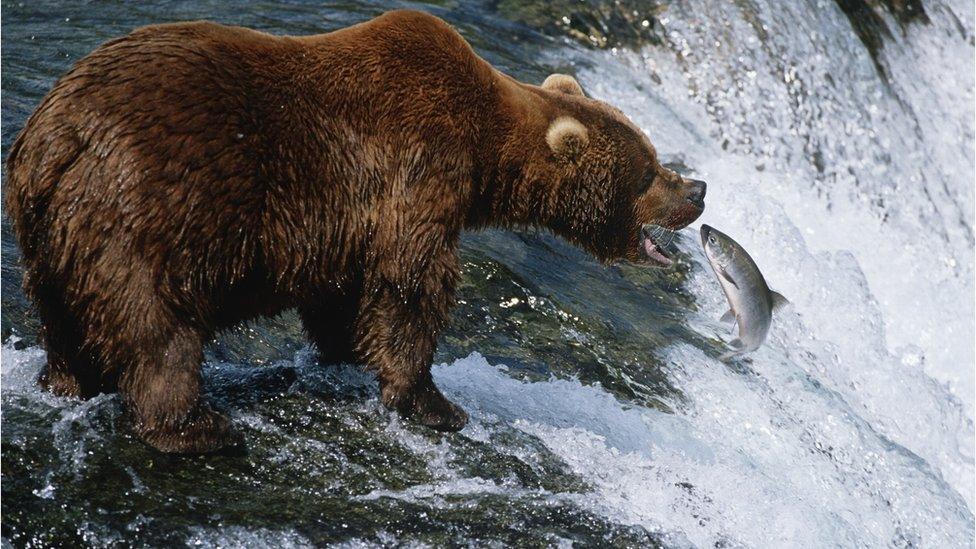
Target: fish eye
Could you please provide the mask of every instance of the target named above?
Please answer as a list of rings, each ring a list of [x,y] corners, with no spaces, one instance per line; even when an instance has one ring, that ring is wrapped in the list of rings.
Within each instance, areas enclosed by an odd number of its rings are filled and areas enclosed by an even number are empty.
[[[716,237],[713,235],[709,235],[708,239],[710,243],[716,243],[717,241]]]

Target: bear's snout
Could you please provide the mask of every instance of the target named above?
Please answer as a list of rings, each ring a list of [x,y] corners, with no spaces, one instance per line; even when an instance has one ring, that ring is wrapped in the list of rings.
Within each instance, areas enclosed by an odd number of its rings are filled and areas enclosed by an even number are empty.
[[[707,185],[704,181],[691,179],[685,179],[687,188],[686,195],[686,199],[692,204],[701,209],[704,209],[704,200],[706,193]]]

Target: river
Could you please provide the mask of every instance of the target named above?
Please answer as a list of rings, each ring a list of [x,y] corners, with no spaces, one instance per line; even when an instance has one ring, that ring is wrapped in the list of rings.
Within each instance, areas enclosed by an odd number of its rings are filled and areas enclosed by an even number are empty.
[[[171,457],[152,452],[121,427],[119,398],[107,394],[83,403],[42,393],[33,382],[45,359],[37,340],[38,324],[21,291],[17,249],[5,215],[2,228],[2,533],[4,546],[91,545],[315,546],[462,545],[732,547],[972,547],[974,543],[974,328],[974,15],[971,1],[925,2],[923,15],[884,8],[918,2],[879,2],[859,19],[843,11],[862,2],[748,0],[656,3],[637,8],[587,8],[594,3],[443,2],[431,4],[353,1],[324,5],[314,2],[50,2],[46,0],[2,3],[2,149],[4,160],[17,133],[56,78],[100,43],[148,23],[204,18],[288,35],[327,32],[401,6],[422,9],[449,20],[493,65],[523,81],[540,83],[550,72],[573,72],[589,94],[618,106],[646,131],[664,160],[709,184],[706,213],[676,239],[678,263],[670,272],[602,265],[547,232],[493,230],[463,236],[461,301],[439,346],[433,377],[447,396],[469,410],[471,422],[460,434],[438,435],[405,423],[379,405],[375,380],[356,366],[316,364],[293,313],[230,330],[207,346],[204,374],[208,394],[246,434],[247,456]],[[703,222],[721,229],[750,250],[771,285],[792,303],[776,316],[768,342],[747,361],[718,362],[730,329],[717,320],[728,307],[699,247],[696,228]],[[592,34],[579,24],[596,20]]]

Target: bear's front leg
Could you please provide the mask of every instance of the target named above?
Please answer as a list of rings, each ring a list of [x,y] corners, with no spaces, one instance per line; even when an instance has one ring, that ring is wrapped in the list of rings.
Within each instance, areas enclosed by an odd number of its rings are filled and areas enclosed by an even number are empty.
[[[408,282],[397,283],[382,277],[374,281],[365,295],[361,316],[357,323],[357,349],[370,367],[376,370],[380,385],[382,403],[406,418],[440,431],[457,431],[463,428],[469,419],[467,413],[445,397],[434,384],[430,371],[439,332],[448,319],[453,301],[457,275],[453,253],[442,261],[431,262],[423,275]]]

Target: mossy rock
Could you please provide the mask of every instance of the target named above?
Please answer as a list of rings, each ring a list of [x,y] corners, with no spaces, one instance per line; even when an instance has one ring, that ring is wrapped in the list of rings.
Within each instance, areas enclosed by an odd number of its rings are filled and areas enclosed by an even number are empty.
[[[663,30],[658,18],[666,8],[666,3],[653,1],[618,0],[610,2],[602,2],[590,0],[556,0],[541,2],[526,2],[519,0],[499,0],[495,7],[503,16],[531,27],[550,36],[565,36],[586,46],[603,49],[622,47],[635,49],[647,44],[661,44]]]

